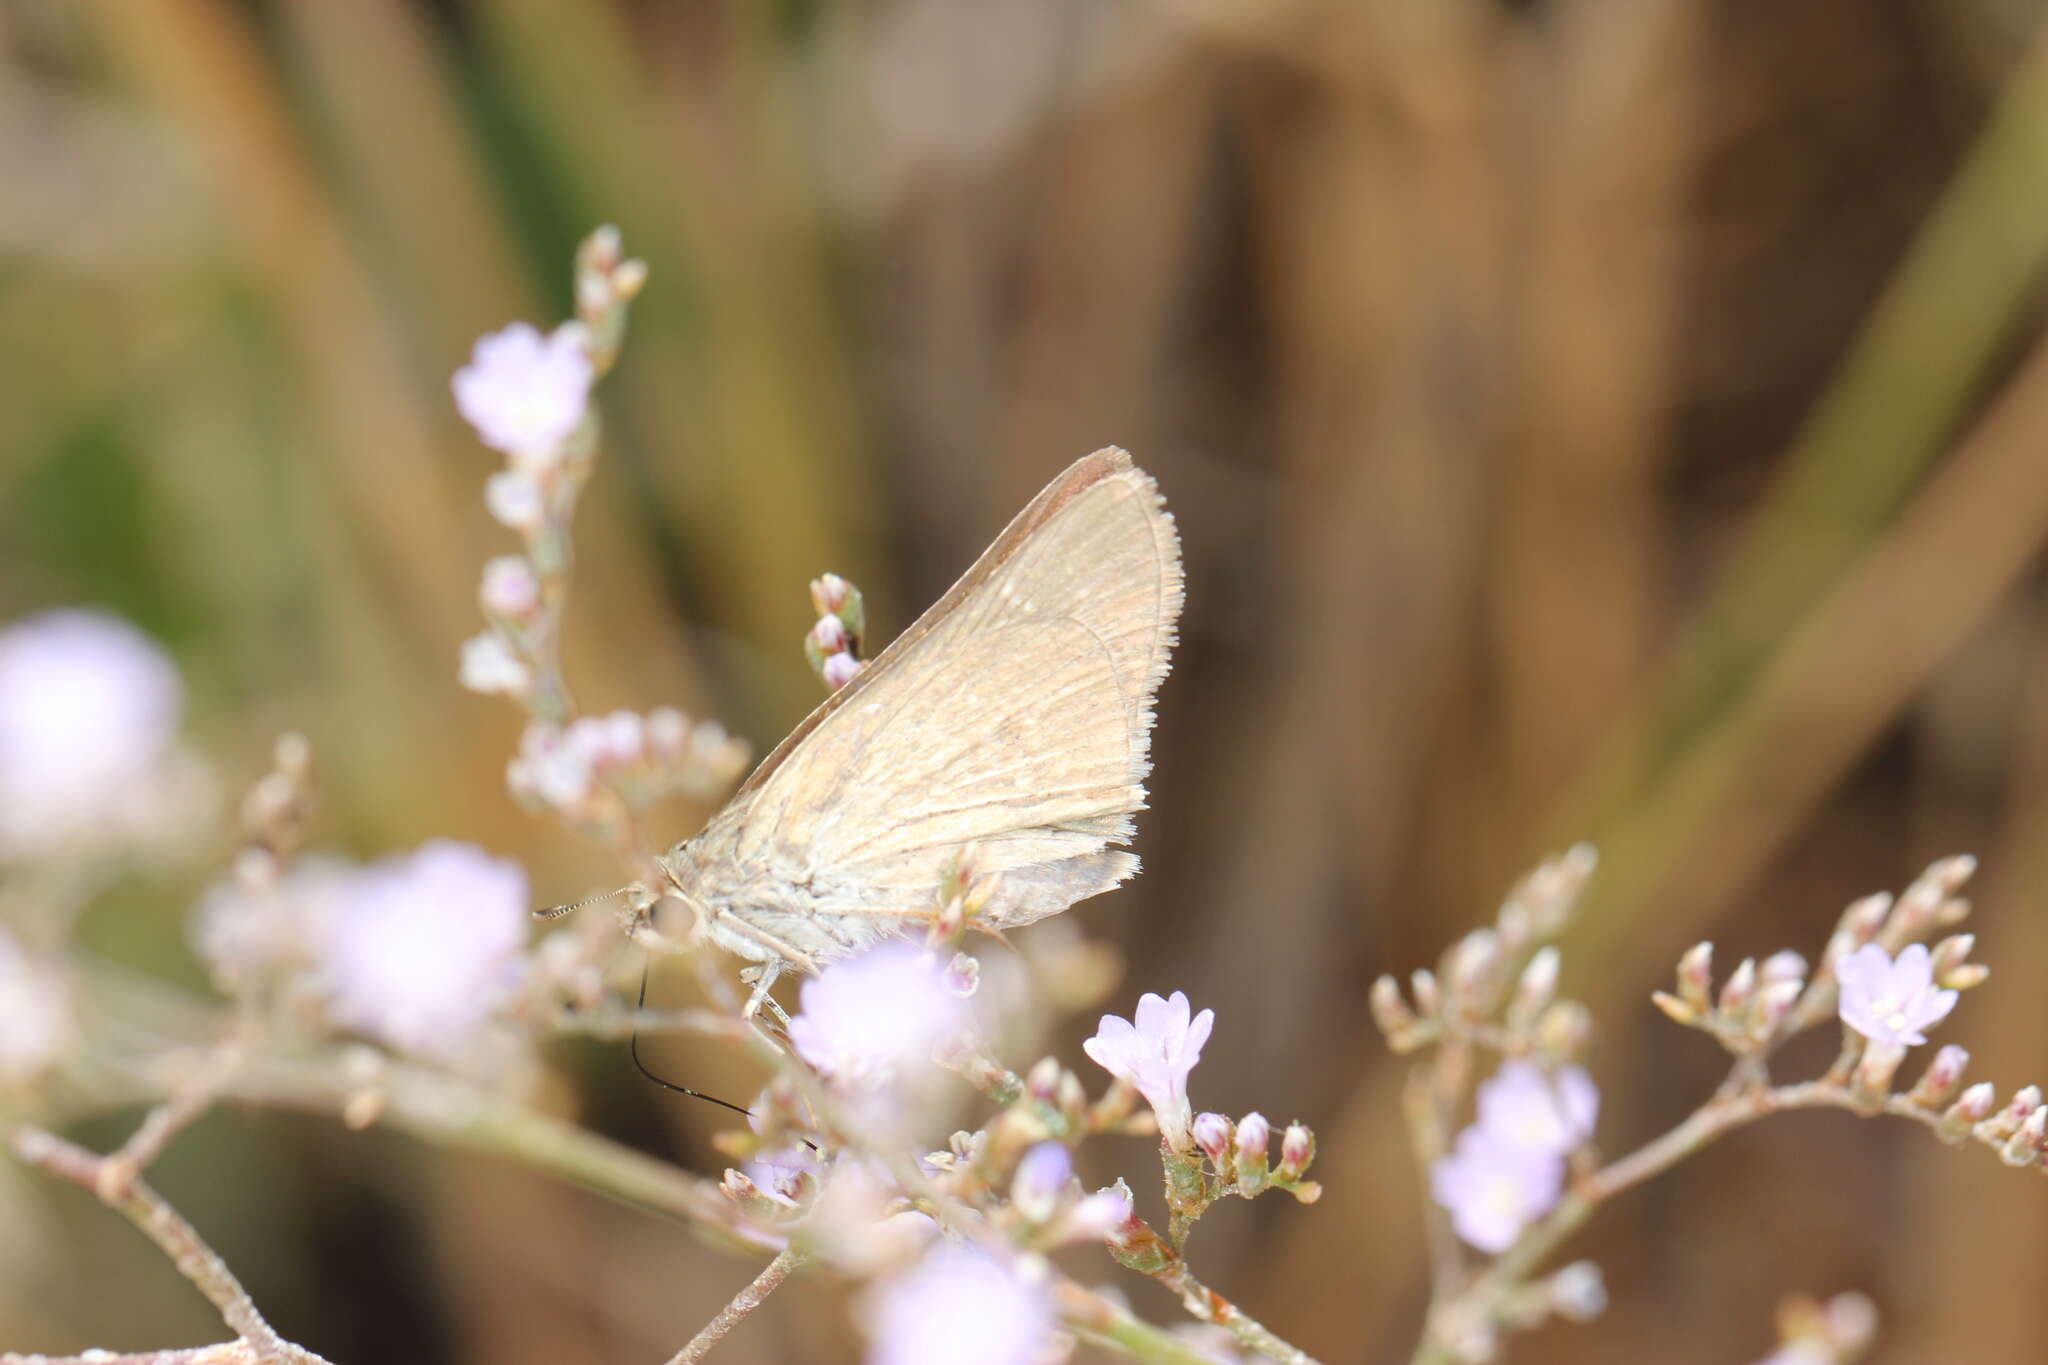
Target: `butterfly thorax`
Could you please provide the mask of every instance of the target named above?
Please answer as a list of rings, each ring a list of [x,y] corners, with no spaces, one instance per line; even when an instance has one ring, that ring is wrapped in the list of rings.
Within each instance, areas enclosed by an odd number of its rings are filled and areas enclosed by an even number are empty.
[[[845,890],[830,872],[793,857],[742,856],[735,830],[715,824],[656,859],[669,883],[668,891],[692,910],[707,937],[726,950],[755,961],[774,962],[793,970],[811,971],[867,948],[898,926],[887,920],[835,912]]]

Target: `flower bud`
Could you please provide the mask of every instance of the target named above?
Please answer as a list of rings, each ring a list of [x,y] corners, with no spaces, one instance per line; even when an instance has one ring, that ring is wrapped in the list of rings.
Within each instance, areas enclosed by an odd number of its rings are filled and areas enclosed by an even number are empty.
[[[1795,1005],[1804,991],[1804,981],[1797,978],[1772,981],[1760,987],[1748,1030],[1753,1038],[1764,1040],[1771,1038]]]
[[[1931,953],[1931,967],[1935,984],[1946,987],[1948,974],[1967,963],[1975,945],[1975,934],[1964,933],[1948,936],[1935,945]]]
[[[848,602],[852,589],[847,580],[834,573],[825,573],[810,583],[810,593],[813,605],[820,615],[837,615]]]
[[[1369,995],[1369,1005],[1375,1022],[1390,1044],[1398,1047],[1400,1042],[1419,1022],[1402,997],[1398,982],[1390,975],[1382,975],[1374,982]]]
[[[1072,1176],[1071,1156],[1066,1147],[1057,1142],[1046,1141],[1033,1146],[1019,1163],[1011,1188],[1011,1205],[1028,1224],[1037,1225],[1048,1222],[1058,1210]]]
[[[1554,946],[1545,946],[1533,955],[1520,977],[1510,1009],[1510,1018],[1519,1022],[1524,1026],[1535,1019],[1555,998],[1561,961],[1558,949]]]
[[[2048,1137],[2048,1109],[2035,1108],[2000,1149],[1999,1155],[2006,1164],[2016,1167],[2024,1167],[2038,1164],[2042,1156],[2042,1144]]]
[[[1042,1103],[1051,1103],[1055,1098],[1061,1077],[1062,1068],[1055,1057],[1049,1056],[1042,1059],[1031,1068],[1026,1077],[1026,1089],[1031,1098]]]
[[[1771,955],[1762,962],[1759,972],[1760,983],[1769,984],[1791,980],[1803,981],[1807,974],[1808,966],[1805,958],[1796,951],[1785,949]]]
[[[1496,985],[1495,977],[1502,963],[1498,936],[1493,930],[1482,928],[1470,932],[1452,949],[1447,976],[1451,992],[1463,1005],[1482,1010],[1491,1003]]]
[[[1945,988],[1959,991],[1971,989],[1981,984],[1989,977],[1990,970],[1987,965],[1975,963],[1967,963],[1952,969],[1939,980],[1938,984]]]
[[[1732,1020],[1741,1017],[1753,998],[1756,989],[1757,969],[1754,959],[1745,958],[1731,974],[1723,986],[1719,999],[1719,1013]]]
[[[1855,901],[1846,909],[1839,925],[1840,931],[1846,934],[1850,940],[1847,951],[1852,951],[1875,938],[1889,916],[1893,906],[1893,899],[1889,892],[1878,892]]]
[[[1552,1311],[1566,1320],[1580,1323],[1592,1321],[1603,1313],[1608,1301],[1602,1273],[1596,1263],[1589,1261],[1578,1261],[1563,1267],[1550,1278],[1547,1288]]]
[[[826,657],[821,666],[821,676],[826,684],[835,691],[849,683],[866,667],[865,663],[855,658],[852,654],[843,651]]]
[[[1255,1110],[1239,1121],[1236,1131],[1236,1160],[1241,1175],[1262,1179],[1267,1168],[1271,1136],[1268,1121]]]
[[[1989,1082],[1981,1082],[1968,1087],[1962,1095],[1943,1115],[1936,1129],[1937,1135],[1951,1145],[1961,1142],[1972,1128],[1986,1119],[1997,1107],[1995,1090]]]
[[[978,990],[980,971],[978,959],[964,952],[954,954],[943,974],[944,983],[953,994],[963,999],[972,997]]]
[[[1071,1123],[1078,1122],[1087,1107],[1086,1092],[1078,1076],[1070,1070],[1062,1070],[1058,1081],[1056,1093],[1056,1108]]]
[[[1679,960],[1677,971],[1677,998],[1700,1013],[1711,1012],[1711,995],[1713,946],[1711,942],[1702,941],[1686,951]]]
[[[1573,1061],[1581,1055],[1591,1036],[1592,1018],[1586,1007],[1575,1001],[1558,1001],[1545,1011],[1538,1023],[1535,1039],[1537,1048],[1547,1060],[1559,1063]]]
[[[1435,974],[1427,969],[1417,969],[1411,975],[1411,991],[1416,1010],[1423,1019],[1436,1019],[1441,1013],[1441,989]]]
[[[841,618],[835,613],[828,612],[817,620],[810,634],[810,640],[823,655],[827,656],[846,651],[850,643],[850,637]]]
[[[1908,1096],[1913,1102],[1924,1109],[1934,1110],[1948,1105],[1960,1089],[1969,1060],[1969,1053],[1960,1046],[1949,1044],[1940,1048]]]
[[[1086,1196],[1077,1202],[1060,1222],[1059,1229],[1062,1240],[1079,1241],[1103,1241],[1119,1235],[1126,1224],[1132,1220],[1133,1201],[1129,1190],[1121,1179],[1113,1185]]]
[[[1233,1136],[1229,1120],[1219,1113],[1203,1112],[1195,1117],[1192,1126],[1194,1141],[1219,1173],[1225,1173]]]
[[[1315,1141],[1311,1130],[1298,1122],[1290,1124],[1284,1133],[1281,1145],[1281,1160],[1277,1175],[1282,1181],[1291,1182],[1299,1180],[1314,1159]]]
[[[1652,995],[1653,1003],[1670,1018],[1681,1025],[1690,1027],[1698,1024],[1701,1016],[1698,1010],[1692,1005],[1674,995],[1661,991],[1654,991]]]

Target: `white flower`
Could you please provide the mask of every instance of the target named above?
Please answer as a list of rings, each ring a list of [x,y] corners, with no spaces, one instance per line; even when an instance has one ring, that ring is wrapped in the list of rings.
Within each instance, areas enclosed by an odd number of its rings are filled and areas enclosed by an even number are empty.
[[[983,1253],[947,1243],[936,1247],[911,1270],[879,1283],[864,1299],[862,1318],[871,1342],[868,1365],[1033,1365],[1043,1359],[1056,1322],[1047,1292]]]
[[[225,991],[237,991],[314,962],[334,917],[342,914],[363,873],[359,866],[339,858],[315,855],[301,858],[278,884],[254,890],[232,879],[217,884],[203,897],[192,925],[192,942],[216,981]]]
[[[1957,1001],[1957,991],[1935,989],[1930,951],[1922,944],[1908,945],[1895,960],[1880,946],[1872,942],[1843,958],[1835,968],[1840,985],[1839,1013],[1844,1023],[1874,1043],[1908,1046],[1926,1043],[1924,1030],[1947,1016]]]
[[[487,611],[509,618],[525,617],[540,602],[540,583],[531,563],[523,555],[506,555],[492,558],[485,564],[479,598]]]
[[[1185,1084],[1213,1028],[1214,1012],[1206,1008],[1190,1019],[1190,1001],[1178,990],[1167,1000],[1150,993],[1142,996],[1135,1012],[1135,1023],[1113,1015],[1102,1016],[1096,1035],[1082,1043],[1088,1055],[1112,1074],[1133,1082],[1154,1110],[1163,1137],[1177,1150],[1186,1150],[1190,1142],[1191,1113]]]
[[[1585,1070],[1575,1066],[1562,1066],[1553,1075],[1531,1061],[1517,1058],[1504,1062],[1495,1075],[1479,1087],[1477,1101],[1479,1125],[1503,1143],[1536,1148],[1556,1154],[1566,1154],[1590,1138],[1599,1106],[1598,1092]]]
[[[405,1050],[430,1055],[460,1054],[479,1028],[513,993],[522,977],[529,922],[526,876],[516,862],[494,859],[473,845],[433,840],[413,854],[382,862],[355,875],[347,889],[347,904],[334,911],[324,925],[318,971],[335,1021]]]
[[[589,732],[563,731],[535,723],[527,727],[522,736],[519,754],[508,764],[508,781],[514,792],[562,810],[573,809],[590,795],[595,781],[593,766],[596,756],[586,741]]]
[[[0,926],[0,1084],[21,1084],[34,1079],[53,1064],[74,1030],[70,991],[54,964],[39,960],[25,952],[4,926]]]
[[[883,944],[859,956],[832,965],[800,988],[800,1013],[790,1021],[789,1038],[799,1055],[824,1075],[846,1088],[892,1082],[905,1068],[929,1062],[934,1048],[965,1031],[971,1019],[965,1004],[946,987],[933,960],[915,946],[900,940]]]
[[[1507,1143],[1476,1124],[1462,1131],[1452,1153],[1436,1160],[1431,1171],[1432,1195],[1449,1213],[1458,1236],[1481,1251],[1499,1253],[1515,1243],[1529,1223],[1553,1208],[1562,1192],[1565,1169],[1564,1158],[1547,1150]]]
[[[567,323],[545,338],[530,325],[519,321],[477,341],[470,364],[457,371],[452,382],[457,407],[485,443],[529,467],[543,467],[559,459],[562,445],[582,422],[594,376],[583,328]]]
[[[536,478],[521,470],[505,470],[494,474],[485,482],[485,505],[494,519],[514,530],[530,530],[539,526],[544,516],[544,501],[541,486]]]
[[[531,672],[501,637],[492,632],[485,632],[465,641],[462,647],[459,675],[463,687],[485,694],[502,693],[516,695],[524,693],[531,686]]]
[[[165,653],[148,637],[117,617],[95,612],[58,609],[0,630],[0,856],[46,852],[66,844],[146,828],[172,758],[183,700],[179,676]]]

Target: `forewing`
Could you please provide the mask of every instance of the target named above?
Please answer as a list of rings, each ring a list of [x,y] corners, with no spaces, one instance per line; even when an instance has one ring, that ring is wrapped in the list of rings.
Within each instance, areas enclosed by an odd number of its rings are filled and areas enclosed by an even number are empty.
[[[1022,923],[1105,889],[1136,869],[1136,859],[1105,847],[1129,839],[1131,813],[1143,806],[1153,693],[1165,671],[1182,592],[1177,538],[1152,481],[1120,451],[1104,451],[1079,462],[1046,489],[948,594],[765,762],[726,814],[737,823],[735,849],[746,861],[799,870],[812,886],[821,913],[905,913],[924,908],[962,845],[977,844],[977,866],[1005,874],[991,917],[999,924]]]

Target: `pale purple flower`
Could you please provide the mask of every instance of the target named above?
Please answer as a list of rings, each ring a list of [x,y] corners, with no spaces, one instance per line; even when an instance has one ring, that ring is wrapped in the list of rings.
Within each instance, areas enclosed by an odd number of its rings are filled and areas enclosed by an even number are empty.
[[[867,1365],[1033,1365],[1042,1360],[1055,1326],[1055,1310],[1045,1289],[981,1252],[955,1244],[936,1245],[914,1268],[878,1283],[864,1299],[862,1316],[871,1344]]]
[[[503,639],[493,632],[486,632],[465,641],[462,647],[459,674],[461,685],[473,691],[487,694],[500,693],[517,695],[525,692],[531,686],[531,674],[526,664],[519,659]]]
[[[1134,1022],[1115,1015],[1102,1016],[1096,1034],[1082,1044],[1088,1055],[1113,1075],[1133,1082],[1154,1110],[1163,1137],[1178,1151],[1189,1146],[1191,1115],[1186,1086],[1189,1073],[1197,1063],[1214,1024],[1213,1010],[1205,1009],[1191,1018],[1191,1007],[1185,994],[1177,990],[1169,999],[1148,992],[1138,1002]]]
[[[524,470],[512,469],[498,472],[488,478],[485,485],[485,504],[493,518],[509,528],[517,530],[531,530],[538,527],[543,519],[545,507],[542,489],[538,480]]]
[[[118,617],[92,611],[56,609],[0,629],[0,857],[48,851],[63,845],[145,827],[167,763],[173,755],[183,700],[179,676],[167,655],[147,636]]]
[[[566,324],[545,337],[529,324],[517,322],[477,340],[470,364],[455,372],[453,387],[457,407],[485,443],[527,466],[540,467],[558,460],[563,444],[583,420],[594,375],[585,331],[578,325]]]
[[[1012,1181],[1011,1204],[1030,1223],[1044,1223],[1054,1215],[1067,1194],[1073,1174],[1071,1154],[1060,1142],[1046,1141],[1034,1145],[1021,1160]]]
[[[325,923],[318,970],[335,1021],[405,1050],[430,1055],[459,1055],[489,1017],[512,996],[522,979],[530,918],[525,874],[515,861],[494,859],[474,845],[434,840],[412,854],[382,862],[359,873],[347,890],[347,904],[336,909]]]
[[[73,1033],[74,1023],[70,989],[55,963],[37,958],[23,949],[5,927],[0,925],[0,1085],[27,1083],[52,1066]]]
[[[587,740],[575,740],[567,733],[546,725],[529,725],[522,735],[520,753],[508,763],[508,784],[516,793],[562,810],[575,807],[590,795],[595,781],[595,755]]]
[[[1515,1058],[1504,1062],[1494,1076],[1479,1087],[1477,1099],[1478,1125],[1502,1142],[1565,1155],[1590,1138],[1598,1111],[1599,1093],[1587,1073],[1581,1067],[1565,1066],[1552,1073],[1525,1059]]]
[[[1945,1018],[1957,1001],[1957,991],[1935,988],[1930,951],[1922,943],[1909,944],[1895,960],[1874,942],[1841,959],[1836,968],[1840,989],[1839,1013],[1844,1023],[1874,1043],[1908,1046],[1927,1042],[1923,1030]]]
[[[335,918],[344,912],[364,870],[343,859],[311,854],[298,860],[276,884],[254,889],[233,878],[214,885],[202,899],[192,925],[192,941],[196,951],[222,989],[236,991],[313,963]]]
[[[745,1165],[744,1171],[762,1193],[777,1202],[792,1208],[797,1206],[807,1184],[816,1180],[821,1168],[817,1151],[803,1141],[792,1141],[780,1147],[759,1153]]]
[[[1116,1234],[1133,1216],[1133,1200],[1130,1189],[1120,1180],[1115,1184],[1081,1198],[1060,1221],[1059,1232],[1064,1240],[1081,1241],[1102,1241]]]
[[[1476,1124],[1460,1133],[1453,1152],[1436,1160],[1430,1176],[1434,1200],[1450,1213],[1454,1229],[1466,1242],[1483,1251],[1497,1254],[1512,1245],[1531,1222],[1553,1208],[1562,1193],[1566,1163],[1555,1152],[1507,1143]]]
[[[936,1046],[962,1034],[971,1020],[965,1003],[947,988],[932,958],[908,942],[896,940],[835,964],[804,983],[799,994],[800,1012],[790,1021],[789,1038],[799,1055],[824,1075],[847,1088],[892,1080],[906,1067],[929,1061]]]
[[[540,584],[531,562],[522,555],[505,555],[492,558],[485,564],[479,598],[487,610],[501,616],[515,619],[525,617],[540,603]]]

